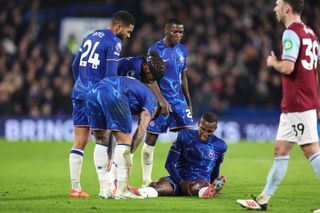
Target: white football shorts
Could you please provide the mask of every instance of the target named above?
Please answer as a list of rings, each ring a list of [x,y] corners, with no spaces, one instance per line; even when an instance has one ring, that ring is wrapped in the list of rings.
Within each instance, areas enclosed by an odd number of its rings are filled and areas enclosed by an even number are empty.
[[[280,140],[292,142],[296,143],[299,145],[310,144],[308,143],[318,142],[317,119],[317,113],[315,109],[314,110],[310,110],[302,112],[286,113],[281,113],[278,129],[277,133],[276,140]]]

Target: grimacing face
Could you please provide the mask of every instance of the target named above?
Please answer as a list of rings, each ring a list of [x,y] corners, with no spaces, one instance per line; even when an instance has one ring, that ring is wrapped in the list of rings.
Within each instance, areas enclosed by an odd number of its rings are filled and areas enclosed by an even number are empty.
[[[213,134],[217,128],[217,122],[211,123],[206,121],[205,119],[201,118],[198,124],[199,126],[198,135],[201,141],[203,142],[207,142],[208,140]]]
[[[170,43],[174,44],[174,45],[180,42],[182,38],[184,31],[184,26],[182,25],[173,24],[167,27],[165,33]]]

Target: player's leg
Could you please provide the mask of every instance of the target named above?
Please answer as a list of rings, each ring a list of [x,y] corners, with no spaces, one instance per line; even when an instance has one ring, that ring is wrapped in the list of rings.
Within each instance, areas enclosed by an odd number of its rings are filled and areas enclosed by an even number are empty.
[[[90,132],[90,129],[87,127],[81,127],[75,126],[74,129],[74,141],[71,151],[70,149],[69,160],[70,171],[71,185],[71,196],[74,197],[78,197],[75,192],[79,192],[79,194],[82,190],[80,182],[80,178],[83,160],[84,150],[87,143]]]
[[[112,196],[113,184],[113,178],[111,177],[111,173],[107,171],[108,169],[109,163],[112,163],[112,159],[111,152],[109,156],[108,154],[110,150],[109,147],[110,131],[108,130],[93,130],[93,132],[95,139],[96,143],[94,151],[94,161],[97,174],[100,186],[100,192],[99,194],[100,198],[108,198]]]
[[[115,136],[117,144],[116,148],[115,149],[115,154],[114,161],[116,173],[117,186],[115,194],[115,198],[118,199],[131,199],[129,198],[140,199],[144,197],[139,196],[128,190],[128,180],[132,162],[131,145],[132,138],[130,134],[121,132],[117,131],[119,132],[113,132]]]
[[[299,144],[304,153],[304,155],[310,162],[319,180],[320,180],[320,149],[319,145],[318,140],[317,117],[317,113],[316,110],[308,110],[310,111],[303,112],[301,116],[305,119],[305,121],[298,124],[297,127],[298,130],[303,131],[302,139],[304,139]],[[298,128],[299,126],[300,124],[300,128]]]
[[[152,174],[153,160],[155,145],[159,135],[151,133],[147,132],[145,142],[142,148],[141,155],[142,168],[143,176],[143,180],[142,187],[146,187],[147,186],[152,182],[152,178],[151,176]]]
[[[319,180],[320,180],[320,150],[318,142],[313,143],[304,145],[301,146],[301,147],[304,153],[305,157],[307,157],[313,167],[314,170]]]
[[[199,180],[196,180],[192,183],[190,187],[190,192],[191,190],[192,195],[198,195],[198,194],[200,190],[201,189],[205,187],[209,187],[210,185],[211,184],[207,181],[201,179],[197,179]]]
[[[289,154],[292,148],[294,143],[289,141],[296,141],[296,136],[292,129],[292,118],[286,114],[282,113],[280,119],[279,127],[278,129],[276,142],[274,148],[274,154],[275,158],[272,166],[268,173],[267,182],[264,189],[261,194],[252,200],[237,200],[237,203],[246,208],[250,209],[261,210],[267,210],[267,205],[271,197],[278,187],[285,176],[287,171],[289,158]]]
[[[85,101],[81,100],[77,100],[73,99],[73,111],[74,133],[74,140],[73,145],[70,151],[69,158],[70,175],[71,183],[71,192],[70,190],[71,197],[88,197],[89,195],[82,191],[80,181],[80,177],[82,166],[84,151],[86,144],[87,144],[90,133],[89,125],[86,113],[86,106]]]
[[[170,115],[166,116],[162,114],[160,114],[156,119],[151,121],[148,126],[147,131],[145,142],[142,148],[141,155],[141,159],[143,175],[143,182],[142,187],[146,187],[147,186],[152,182],[152,177],[151,179],[152,173],[153,160],[155,145],[157,140],[160,133],[165,133],[167,130],[170,120]]]

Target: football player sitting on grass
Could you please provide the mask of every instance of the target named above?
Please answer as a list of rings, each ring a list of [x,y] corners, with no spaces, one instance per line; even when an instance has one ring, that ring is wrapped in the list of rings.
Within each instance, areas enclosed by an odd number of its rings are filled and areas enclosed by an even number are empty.
[[[220,169],[220,165],[223,161],[227,146],[224,141],[213,134],[217,128],[217,118],[215,114],[210,112],[207,112],[200,118],[198,130],[186,129],[179,132],[176,140],[172,145],[168,154],[165,166],[170,176],[160,178],[157,182],[152,182],[148,187],[139,189],[139,191],[143,197],[174,196],[181,195],[188,196],[197,195],[201,198],[210,198],[217,194],[225,185],[226,179],[224,176],[219,176]]]

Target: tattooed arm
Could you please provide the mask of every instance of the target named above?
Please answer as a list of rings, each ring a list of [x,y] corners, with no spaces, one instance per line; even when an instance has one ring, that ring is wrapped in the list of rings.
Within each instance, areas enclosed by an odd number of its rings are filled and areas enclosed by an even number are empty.
[[[131,146],[131,153],[134,153],[143,139],[146,132],[147,127],[151,119],[149,113],[145,110],[143,110],[140,115],[139,121],[138,122],[138,126],[133,136]]]

